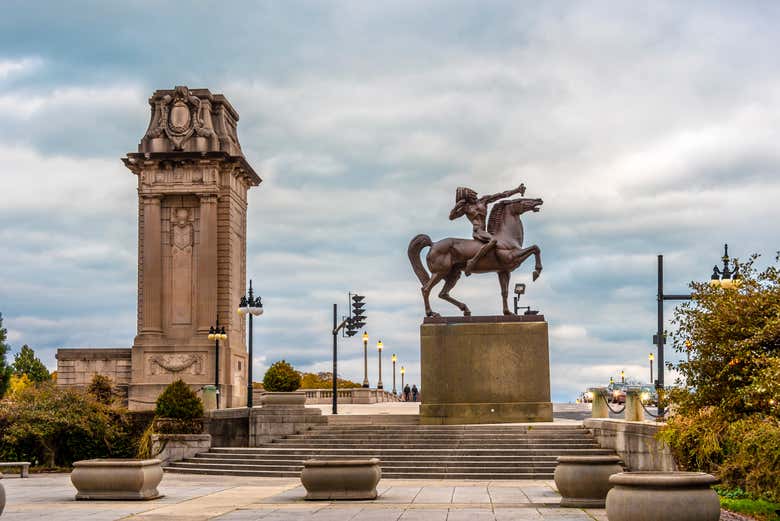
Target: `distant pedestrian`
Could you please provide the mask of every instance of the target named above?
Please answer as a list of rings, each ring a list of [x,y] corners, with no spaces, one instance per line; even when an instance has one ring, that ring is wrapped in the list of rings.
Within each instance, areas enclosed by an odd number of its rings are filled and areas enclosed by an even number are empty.
[[[413,396],[413,401],[416,402],[417,402],[418,394],[418,390],[416,386],[416,384],[413,384],[411,391]]]
[[[408,402],[409,400],[410,402],[410,397],[411,391],[410,387],[407,383],[403,389],[404,401]]]

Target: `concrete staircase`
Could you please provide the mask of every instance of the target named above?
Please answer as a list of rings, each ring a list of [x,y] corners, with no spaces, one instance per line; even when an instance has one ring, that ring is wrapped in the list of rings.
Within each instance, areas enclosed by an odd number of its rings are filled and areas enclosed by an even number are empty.
[[[330,425],[253,448],[213,448],[194,457],[170,464],[164,469],[168,472],[204,474],[280,477],[299,477],[304,460],[315,458],[363,458],[376,457],[381,459],[383,478],[427,479],[552,479],[557,457],[561,455],[582,455],[615,454],[612,450],[600,449],[588,430],[577,424],[541,424],[537,425],[468,425],[446,426],[396,425]]]

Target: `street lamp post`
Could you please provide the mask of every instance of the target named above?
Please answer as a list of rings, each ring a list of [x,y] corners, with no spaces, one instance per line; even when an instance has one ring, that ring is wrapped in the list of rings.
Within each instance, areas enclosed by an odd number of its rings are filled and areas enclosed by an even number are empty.
[[[362,337],[363,342],[364,352],[364,377],[362,385],[363,388],[369,388],[369,382],[367,374],[367,347],[369,336],[365,330]]]
[[[621,370],[621,383],[625,383],[625,371],[623,370]]]
[[[219,340],[227,340],[227,335],[225,332],[224,326],[220,328],[219,323],[219,318],[217,315],[216,326],[210,327],[208,337],[209,340],[215,341],[215,376],[216,398],[216,408],[220,409],[219,367]]]
[[[402,381],[401,385],[402,391],[403,394],[405,386],[404,384],[405,368],[404,366],[403,366],[401,366],[400,371]]]
[[[393,373],[393,386],[392,391],[395,396],[397,394],[396,383],[396,366],[397,358],[396,354],[392,354],[391,361],[392,359]]]
[[[653,365],[654,355],[651,351],[648,356],[650,371],[650,382],[652,385],[653,381]]]
[[[249,282],[248,296],[242,296],[240,302],[239,307],[237,311],[240,316],[244,316],[248,315],[249,319],[248,361],[247,374],[247,408],[253,408],[253,317],[258,316],[263,314],[263,309],[261,297],[254,298],[251,278]]]
[[[382,354],[383,344],[380,339],[377,344],[378,354],[378,362],[379,376],[377,384],[377,389],[383,389],[382,376]]]
[[[658,417],[665,415],[665,408],[662,401],[664,388],[664,351],[665,335],[663,329],[663,302],[669,300],[691,300],[691,294],[665,294],[663,283],[663,255],[659,254],[657,258],[657,332],[652,339],[657,347],[657,356],[658,378],[655,386],[658,391]],[[727,288],[733,287],[737,284],[736,280],[740,278],[736,261],[734,261],[734,270],[730,269],[729,264],[731,260],[728,255],[728,245],[724,244],[723,270],[715,266],[711,278],[711,284]]]

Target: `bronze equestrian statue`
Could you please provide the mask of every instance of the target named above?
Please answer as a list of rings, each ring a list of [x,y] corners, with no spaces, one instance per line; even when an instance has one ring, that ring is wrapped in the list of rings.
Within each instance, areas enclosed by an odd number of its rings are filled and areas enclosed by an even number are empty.
[[[496,272],[500,282],[504,315],[513,315],[508,306],[508,288],[511,273],[531,255],[535,256],[534,282],[542,271],[540,250],[537,245],[522,248],[524,233],[520,215],[528,211],[538,212],[543,203],[542,199],[505,199],[517,193],[524,195],[525,187],[522,183],[518,188],[497,194],[479,197],[475,191],[465,187],[458,188],[456,192],[456,204],[450,214],[450,220],[465,215],[472,224],[473,239],[447,238],[433,243],[429,235],[421,234],[412,239],[408,248],[408,255],[414,271],[421,283],[426,316],[441,316],[431,310],[429,296],[432,288],[444,279],[444,285],[438,296],[455,305],[468,317],[471,313],[469,308],[463,303],[450,296],[450,292],[459,279],[462,271],[466,274]],[[421,262],[420,253],[424,247],[431,247],[425,259],[430,275]],[[487,220],[487,205],[496,202],[491,211]]]

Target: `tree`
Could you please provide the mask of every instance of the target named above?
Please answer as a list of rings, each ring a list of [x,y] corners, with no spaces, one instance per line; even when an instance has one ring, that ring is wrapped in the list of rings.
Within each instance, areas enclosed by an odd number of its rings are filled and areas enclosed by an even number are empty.
[[[204,415],[203,403],[194,391],[183,380],[178,379],[167,386],[156,401],[155,414],[157,417],[184,420],[188,420],[200,418]]]
[[[125,412],[100,403],[88,394],[78,390],[59,388],[51,383],[47,382],[36,386],[30,386],[22,390],[11,399],[0,401],[0,459],[24,459],[41,462],[50,467],[69,465],[75,460],[103,457],[127,457],[132,453],[123,439],[127,437],[128,421]]]
[[[667,364],[680,374],[677,387],[670,392],[670,399],[676,412],[661,432],[661,438],[669,444],[679,466],[685,470],[699,470],[717,474],[724,486],[742,489],[753,496],[780,502],[780,275],[780,252],[774,264],[760,272],[753,266],[758,256],[754,255],[740,268],[741,282],[731,289],[705,283],[692,283],[693,300],[678,307],[675,313],[674,349],[685,356],[681,362]]]
[[[328,389],[332,388],[332,372],[322,372],[318,373],[302,373],[300,389]],[[363,386],[356,382],[341,378],[338,378],[337,383],[337,388],[359,388]]]
[[[682,387],[671,396],[681,411],[693,411],[709,406],[717,407],[722,413],[735,419],[748,414],[769,414],[780,418],[780,386],[775,378],[780,374],[780,271],[777,266],[770,266],[759,273],[754,266],[758,255],[753,255],[748,262],[739,267],[742,277],[739,287],[726,289],[706,283],[692,283],[693,300],[678,307],[675,313],[676,331],[673,336],[675,349],[686,356],[682,362],[668,365],[681,374],[678,384]],[[779,253],[775,263],[780,261]]]
[[[269,392],[289,392],[294,391],[300,388],[301,380],[300,374],[294,369],[292,365],[282,360],[271,365],[264,375],[263,382],[264,389]]]
[[[38,383],[50,380],[51,376],[45,365],[36,357],[34,351],[26,344],[21,347],[20,352],[15,355],[13,366],[14,373],[18,376],[25,374],[29,377],[31,381]]]
[[[100,403],[108,405],[112,404],[114,399],[113,382],[109,377],[99,374],[95,374],[92,379],[86,390],[86,392],[96,399]]]
[[[5,343],[7,336],[7,330],[2,327],[3,322],[2,313],[0,313],[0,400],[4,396],[10,384],[10,380],[13,373],[12,368],[6,363],[6,355],[10,349],[9,345]]]

